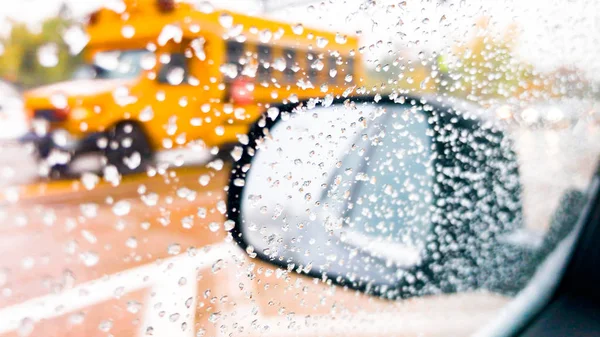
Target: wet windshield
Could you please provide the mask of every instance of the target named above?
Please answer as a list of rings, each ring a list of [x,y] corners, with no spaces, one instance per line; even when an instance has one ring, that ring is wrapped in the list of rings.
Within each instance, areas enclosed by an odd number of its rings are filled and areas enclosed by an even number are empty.
[[[0,8],[0,336],[252,337],[347,336],[500,337],[496,330],[519,330],[521,322],[537,315],[567,268],[591,200],[589,191],[597,185],[600,154],[600,0],[21,0]]]

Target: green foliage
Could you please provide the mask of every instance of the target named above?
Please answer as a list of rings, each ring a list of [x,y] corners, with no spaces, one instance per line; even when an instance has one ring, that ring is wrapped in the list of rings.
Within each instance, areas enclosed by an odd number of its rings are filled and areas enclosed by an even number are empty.
[[[369,87],[379,87],[384,91],[394,91],[402,93],[434,93],[436,90],[435,84],[437,80],[432,73],[436,70],[437,66],[431,62],[432,57],[426,57],[420,54],[420,60],[411,60],[410,57],[398,56],[394,58],[390,56],[382,57],[375,68],[367,68],[367,76],[365,84]],[[397,48],[401,51],[401,46]]]
[[[518,34],[516,27],[511,26],[502,34],[497,34],[488,28],[485,16],[476,25],[477,31],[459,45],[447,50],[429,53],[421,51],[416,59],[408,55],[400,56],[394,59],[389,56],[382,58],[374,69],[368,70],[367,84],[371,87],[385,85],[386,89],[402,92],[433,93],[441,93],[485,104],[497,100],[503,100],[513,97],[529,98],[544,91],[549,84],[543,81],[541,76],[534,71],[533,66],[519,59],[514,52]],[[401,50],[400,45],[396,49]]]
[[[455,52],[439,59],[439,67],[447,81],[446,85],[440,86],[440,91],[445,91],[461,97],[476,101],[483,101],[493,99],[504,99],[516,96],[528,89],[535,76],[532,66],[516,58],[513,53],[516,34],[511,29],[502,37],[497,37],[490,34],[480,34],[463,46],[455,48]]]
[[[13,22],[11,32],[6,37],[0,38],[0,43],[3,51],[0,55],[0,77],[17,83],[27,88],[55,82],[67,79],[75,68],[83,61],[81,55],[70,55],[68,45],[63,41],[62,34],[67,28],[74,24],[72,20],[59,17],[53,17],[42,22],[38,29],[32,29],[23,23]],[[55,66],[52,61],[50,66],[45,66],[40,62],[39,53],[43,53],[44,49],[49,55],[55,55],[58,61]]]

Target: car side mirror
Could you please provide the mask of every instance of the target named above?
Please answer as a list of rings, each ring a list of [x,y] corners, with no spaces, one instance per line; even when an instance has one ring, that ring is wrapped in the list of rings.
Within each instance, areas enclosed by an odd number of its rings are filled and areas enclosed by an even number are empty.
[[[396,98],[355,97],[350,99],[317,102],[313,100],[270,108],[243,139],[243,155],[233,165],[228,193],[228,218],[234,222],[233,237],[248,254],[282,268],[390,299],[478,289],[507,289],[497,282],[511,282],[505,275],[522,275],[529,261],[516,261],[514,250],[507,249],[501,238],[523,227],[520,183],[517,160],[510,141],[500,129],[465,112],[459,112],[453,107],[412,97]]]

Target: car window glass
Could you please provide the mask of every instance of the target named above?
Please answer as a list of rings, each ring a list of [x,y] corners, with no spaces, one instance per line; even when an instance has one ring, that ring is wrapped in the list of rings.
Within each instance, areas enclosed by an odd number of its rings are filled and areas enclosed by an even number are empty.
[[[189,75],[188,60],[184,53],[175,53],[168,55],[168,63],[162,64],[158,73],[157,78],[158,82],[173,85],[180,85],[186,82]]]
[[[94,55],[94,61],[91,66],[95,72],[94,77],[106,79],[130,79],[139,76],[143,70],[142,63],[145,57],[152,57],[152,53],[146,50],[113,50],[109,51],[101,51]],[[85,68],[80,68],[77,70],[85,70]]]
[[[0,336],[172,336],[177,337],[274,336],[512,336],[548,302],[571,261],[570,252],[581,244],[580,232],[600,177],[600,0],[491,1],[487,0],[84,0],[3,1],[0,18]]]

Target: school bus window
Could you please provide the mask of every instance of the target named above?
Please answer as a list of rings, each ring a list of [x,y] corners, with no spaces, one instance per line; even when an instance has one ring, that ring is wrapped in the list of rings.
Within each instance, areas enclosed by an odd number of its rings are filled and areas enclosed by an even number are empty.
[[[162,64],[159,72],[157,78],[159,83],[174,85],[180,85],[186,82],[189,76],[188,60],[183,53],[176,53],[167,55],[168,61]],[[162,60],[163,56],[161,56],[161,62]]]
[[[265,45],[260,45],[257,50],[258,54],[258,69],[257,71],[258,81],[262,82],[265,81],[270,81],[271,77],[271,64],[270,66],[272,55],[272,47]]]
[[[232,40],[228,40],[226,44],[226,63],[231,64],[236,64],[238,74],[241,74],[243,67],[241,59],[243,58],[244,54],[244,44],[240,42]]]
[[[155,58],[155,54],[147,50],[111,50],[99,52],[94,55],[92,64],[90,65],[94,73],[93,78],[104,79],[129,79],[138,77],[143,71],[142,65],[145,58]]]
[[[293,69],[296,63],[296,51],[292,49],[284,49],[283,52],[284,58],[286,63],[284,73],[284,77],[286,82],[289,83],[295,83],[295,73]]]
[[[327,59],[327,73],[328,83],[332,84],[336,84],[338,81],[338,77],[339,79],[337,72],[338,72],[337,61],[338,57],[333,55],[329,55]]]
[[[308,53],[307,54],[307,59],[308,77],[309,81],[314,85],[316,84],[316,81],[318,77],[318,69],[316,69],[315,64],[317,60],[317,56],[314,52],[310,52]]]
[[[346,79],[348,75],[349,76],[348,79],[349,80],[345,79],[346,82],[353,82],[354,80],[354,59],[353,57],[349,57],[346,62],[347,63],[345,77]]]

